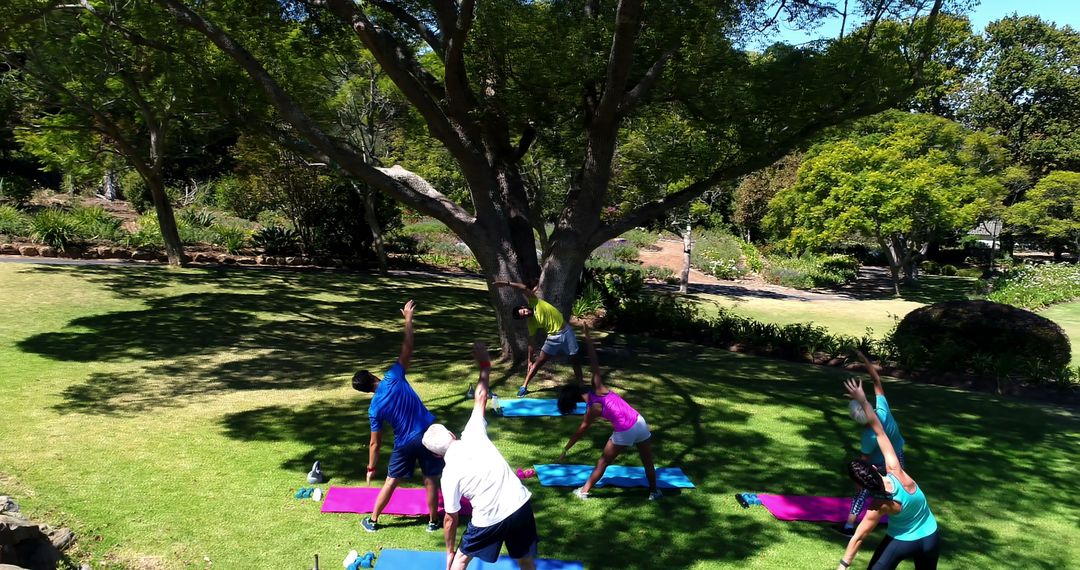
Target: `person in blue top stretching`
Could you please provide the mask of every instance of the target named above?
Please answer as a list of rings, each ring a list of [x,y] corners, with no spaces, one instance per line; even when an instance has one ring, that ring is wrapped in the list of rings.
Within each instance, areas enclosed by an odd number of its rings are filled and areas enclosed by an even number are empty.
[[[435,416],[429,412],[405,377],[414,348],[413,317],[415,303],[410,299],[401,310],[405,320],[404,339],[397,362],[387,371],[381,380],[365,369],[354,374],[352,382],[356,390],[367,393],[374,392],[369,407],[369,415],[371,432],[366,480],[370,487],[377,465],[383,424],[388,422],[393,430],[395,441],[388,468],[388,475],[378,495],[372,514],[361,521],[361,525],[367,532],[377,532],[378,518],[402,478],[411,478],[418,461],[424,479],[430,515],[427,531],[433,533],[442,527],[437,521],[439,479],[444,467],[443,459],[435,456],[422,445],[422,437],[426,429],[435,422]]]
[[[861,487],[868,490],[872,498],[868,507],[871,511],[864,519],[849,542],[836,570],[847,570],[868,534],[873,530],[883,513],[889,516],[887,535],[878,546],[868,566],[868,570],[893,570],[904,560],[913,560],[916,570],[936,570],[940,551],[938,524],[930,509],[922,489],[900,464],[899,457],[881,422],[868,401],[862,386],[862,380],[850,379],[844,385],[852,400],[861,406],[869,419],[869,424],[875,435],[886,466],[884,475],[868,461],[858,460],[850,462],[848,468],[849,476]]]
[[[899,459],[901,467],[905,467],[904,450],[905,442],[885,395],[881,379],[875,367],[861,351],[855,352],[863,362],[874,384],[875,396],[874,414],[880,421]],[[874,432],[869,426],[864,428],[861,435],[861,444],[862,460],[876,466],[881,473],[886,469],[885,461]],[[855,521],[861,512],[870,493],[863,487],[855,496],[846,522],[839,529],[842,534],[850,537],[855,531]],[[850,401],[849,413],[853,419],[862,426],[868,426],[868,415],[857,401]]]

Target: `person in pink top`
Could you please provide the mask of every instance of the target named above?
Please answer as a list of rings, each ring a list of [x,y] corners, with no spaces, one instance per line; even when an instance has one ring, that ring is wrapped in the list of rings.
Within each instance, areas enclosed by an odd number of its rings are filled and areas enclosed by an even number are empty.
[[[564,462],[569,451],[598,417],[603,417],[612,423],[614,432],[606,444],[601,457],[584,486],[574,490],[573,494],[584,501],[594,485],[601,479],[608,466],[629,446],[636,446],[640,455],[649,485],[649,500],[657,500],[663,497],[657,487],[657,480],[651,445],[651,433],[645,420],[640,414],[615,392],[604,385],[594,344],[587,325],[584,329],[586,347],[592,370],[592,389],[588,390],[580,384],[572,384],[563,388],[558,399],[558,407],[561,413],[568,414],[574,410],[578,402],[584,400],[587,404],[587,411],[580,426],[570,438],[559,458],[559,462]]]

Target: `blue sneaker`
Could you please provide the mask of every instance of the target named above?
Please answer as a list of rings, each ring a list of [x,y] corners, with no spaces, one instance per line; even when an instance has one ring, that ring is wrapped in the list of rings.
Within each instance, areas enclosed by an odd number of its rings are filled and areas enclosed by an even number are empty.
[[[434,532],[438,531],[442,529],[442,524],[438,522],[429,522],[427,525],[427,532]]]
[[[518,389],[517,393],[517,397],[524,397],[528,392],[528,391],[526,386],[522,386]]]
[[[372,520],[370,517],[365,517],[360,524],[363,529],[368,532],[377,532],[378,528],[377,522]]]

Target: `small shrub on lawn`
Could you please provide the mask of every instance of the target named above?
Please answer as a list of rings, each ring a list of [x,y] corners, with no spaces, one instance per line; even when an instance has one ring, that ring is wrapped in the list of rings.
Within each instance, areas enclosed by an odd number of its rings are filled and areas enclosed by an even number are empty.
[[[793,288],[804,289],[840,285],[856,278],[859,264],[857,260],[850,256],[837,254],[827,255],[805,254],[799,257],[769,256],[763,275],[767,282]]]
[[[927,260],[920,263],[919,267],[919,271],[924,274],[931,275],[940,275],[942,272],[942,266],[936,262],[931,260]]]
[[[26,237],[29,232],[30,224],[30,216],[29,216],[13,206],[7,205],[0,205],[0,234],[11,236]]]
[[[960,268],[956,270],[956,276],[970,278],[980,278],[983,276],[984,272],[981,268]]]
[[[77,239],[87,242],[98,241],[120,241],[126,233],[122,229],[120,219],[110,214],[103,208],[99,206],[85,208],[77,208],[69,214],[77,225]]]
[[[62,210],[50,208],[38,212],[31,218],[30,233],[33,240],[62,250],[78,238],[79,230],[77,220],[70,214]]]
[[[995,279],[991,282],[991,292],[987,298],[993,301],[1030,309],[1035,309],[1080,298],[1080,264],[1043,264],[1041,265],[1023,265],[1010,271],[1002,277]]]
[[[958,269],[953,265],[949,264],[941,265],[941,275],[946,276],[958,276]]]
[[[745,242],[739,238],[721,230],[711,230],[705,232],[696,238],[691,251],[691,264],[702,271],[721,279],[734,279],[747,274],[751,269],[745,261],[750,258],[744,254]]]
[[[599,290],[593,284],[589,283],[584,286],[573,304],[572,311],[573,316],[581,317],[596,314],[604,307],[603,298]]]
[[[667,283],[673,281],[678,282],[675,272],[671,268],[655,266],[644,266],[643,270],[646,278]]]
[[[152,211],[139,217],[136,223],[136,230],[123,237],[122,242],[129,247],[140,248],[150,248],[163,247],[164,244],[156,214]]]
[[[250,232],[244,227],[237,225],[231,225],[217,224],[210,228],[214,235],[213,243],[224,248],[229,254],[237,254],[247,244]]]
[[[251,238],[254,246],[261,249],[266,253],[272,255],[287,254],[295,252],[299,243],[299,238],[295,231],[290,229],[278,226],[269,226],[261,229],[253,233]]]
[[[641,229],[633,229],[623,233],[620,237],[639,250],[653,245],[658,240],[658,236],[654,233]]]

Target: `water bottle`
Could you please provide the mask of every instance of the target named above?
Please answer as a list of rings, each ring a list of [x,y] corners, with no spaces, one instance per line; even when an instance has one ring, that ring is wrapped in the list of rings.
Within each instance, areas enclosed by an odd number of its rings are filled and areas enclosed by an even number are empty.
[[[315,501],[321,501],[322,495],[322,493],[321,488],[316,487],[312,495],[312,499]]]
[[[501,415],[501,408],[498,395],[493,393],[491,398],[493,410],[497,415]]]

